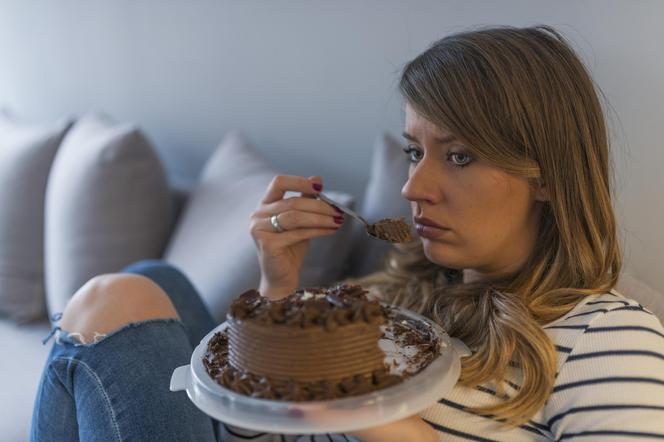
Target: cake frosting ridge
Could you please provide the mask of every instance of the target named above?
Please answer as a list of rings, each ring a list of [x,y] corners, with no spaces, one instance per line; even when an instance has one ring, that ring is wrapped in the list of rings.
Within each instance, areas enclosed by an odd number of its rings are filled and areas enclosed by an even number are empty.
[[[367,297],[368,292],[358,285],[339,284],[330,288],[313,288],[301,289],[279,300],[271,300],[262,296],[255,290],[245,292],[233,301],[227,314],[227,327],[210,338],[203,362],[209,375],[222,386],[249,396],[271,399],[300,401],[333,399],[375,391],[399,383],[412,373],[392,374],[379,342],[384,335],[385,326],[392,314],[391,308]]]

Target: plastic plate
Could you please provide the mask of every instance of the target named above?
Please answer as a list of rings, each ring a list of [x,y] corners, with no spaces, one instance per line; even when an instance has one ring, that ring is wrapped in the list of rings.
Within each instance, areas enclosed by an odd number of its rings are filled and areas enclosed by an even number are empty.
[[[418,413],[449,393],[458,380],[460,372],[460,358],[470,354],[468,348],[459,340],[448,336],[441,327],[425,317],[399,308],[398,313],[431,330],[438,337],[440,345],[440,355],[419,373],[394,386],[366,394],[324,401],[290,402],[248,397],[225,388],[214,381],[208,374],[202,362],[209,341],[215,333],[224,330],[227,326],[226,321],[214,329],[203,338],[192,354],[190,364],[176,368],[171,376],[170,391],[186,390],[189,398],[201,410],[218,421],[244,428],[259,431],[288,434],[307,433],[342,433],[380,425],[413,415]]]

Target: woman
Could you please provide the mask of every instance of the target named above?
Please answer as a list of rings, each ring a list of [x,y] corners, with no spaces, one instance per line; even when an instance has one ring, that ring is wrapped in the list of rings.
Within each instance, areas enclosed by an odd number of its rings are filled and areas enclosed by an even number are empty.
[[[353,434],[364,441],[491,440],[564,440],[581,437],[599,440],[625,440],[664,437],[664,330],[658,319],[639,304],[612,291],[622,267],[611,200],[608,142],[601,107],[588,73],[564,39],[550,27],[531,28],[495,28],[452,35],[439,41],[404,67],[400,87],[405,99],[405,136],[411,167],[401,194],[410,201],[419,239],[390,255],[385,271],[359,280],[377,296],[428,315],[466,343],[474,353],[463,361],[461,379],[451,394],[416,416]],[[94,278],[73,297],[63,314],[59,339],[49,357],[35,406],[32,439],[105,439],[214,440],[212,421],[195,410],[186,397],[165,392],[171,369],[188,361],[192,346],[214,324],[183,275],[159,262],[133,265],[125,273]],[[260,293],[276,300],[296,289],[309,238],[334,234],[341,218],[331,207],[312,197],[322,190],[321,178],[276,176],[252,218],[251,231],[257,245],[262,271]],[[282,440],[274,436],[221,426],[223,439]],[[301,197],[283,199],[286,191],[301,192]]]

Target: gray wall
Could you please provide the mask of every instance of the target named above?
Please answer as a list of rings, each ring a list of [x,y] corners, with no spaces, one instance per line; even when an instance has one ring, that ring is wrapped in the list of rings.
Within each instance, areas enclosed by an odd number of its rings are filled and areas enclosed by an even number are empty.
[[[664,196],[664,155],[659,128],[664,120],[664,58],[662,54],[664,1],[403,1],[370,0],[364,1],[186,1],[0,0],[0,102],[19,116],[38,121],[103,109],[117,120],[138,122],[157,145],[172,177],[183,180],[194,180],[203,163],[227,129],[242,129],[272,161],[287,173],[323,176],[328,186],[360,195],[365,179],[372,141],[381,130],[401,132],[401,100],[394,90],[401,66],[437,38],[471,26],[497,24],[527,25],[544,23],[556,26],[574,42],[615,110],[611,118],[619,179],[617,208],[625,238],[627,263],[634,274],[660,291],[664,290]]]

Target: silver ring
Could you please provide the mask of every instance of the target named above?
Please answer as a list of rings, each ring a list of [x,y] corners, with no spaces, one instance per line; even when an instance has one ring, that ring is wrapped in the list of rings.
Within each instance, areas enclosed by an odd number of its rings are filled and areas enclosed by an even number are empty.
[[[278,214],[274,214],[276,215],[271,216],[270,221],[275,231],[275,232],[280,233],[286,230],[278,223],[278,218],[277,220]]]

